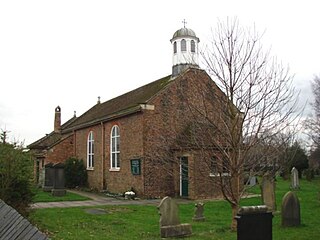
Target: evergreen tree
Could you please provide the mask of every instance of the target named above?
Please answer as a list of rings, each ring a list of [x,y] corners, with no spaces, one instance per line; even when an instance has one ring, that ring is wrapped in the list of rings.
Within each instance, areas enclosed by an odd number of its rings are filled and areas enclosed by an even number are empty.
[[[5,132],[1,132],[0,153],[0,198],[8,204],[15,208],[19,212],[24,215],[27,213],[27,209],[29,204],[32,200],[33,193],[32,192],[32,160],[28,153],[24,151],[23,147],[15,143],[8,143],[6,137],[7,139]]]

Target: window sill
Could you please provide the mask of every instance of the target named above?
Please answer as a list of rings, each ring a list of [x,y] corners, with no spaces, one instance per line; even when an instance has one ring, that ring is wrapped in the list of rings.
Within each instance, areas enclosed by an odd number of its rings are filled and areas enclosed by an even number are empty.
[[[85,170],[89,171],[93,171],[94,169],[94,167],[87,167],[87,169]]]
[[[111,172],[119,172],[120,170],[120,168],[112,168],[108,170]]]

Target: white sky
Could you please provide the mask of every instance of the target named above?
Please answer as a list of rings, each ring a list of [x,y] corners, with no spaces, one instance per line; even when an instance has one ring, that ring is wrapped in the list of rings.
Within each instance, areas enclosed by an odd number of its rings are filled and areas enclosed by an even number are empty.
[[[200,45],[208,42],[212,29],[216,26],[217,18],[238,17],[241,25],[250,26],[254,24],[261,33],[266,31],[263,41],[267,49],[271,46],[272,54],[284,63],[290,66],[291,74],[295,74],[295,86],[302,91],[301,99],[306,100],[312,97],[310,83],[315,74],[320,74],[319,60],[320,52],[319,3],[315,0],[263,0],[225,0],[221,1],[203,0],[192,1],[188,0],[163,0],[159,1],[141,0],[104,1],[62,0],[49,1],[43,0],[32,0],[10,1],[0,0],[0,128],[8,130],[11,137],[29,144],[53,130],[54,108],[60,104],[62,111],[62,123],[72,117],[75,109],[78,117],[95,104],[99,95],[103,102],[135,88],[170,74],[172,62],[172,49],[170,40],[174,32],[182,27],[182,20],[186,19],[188,28],[192,28],[200,39]]]

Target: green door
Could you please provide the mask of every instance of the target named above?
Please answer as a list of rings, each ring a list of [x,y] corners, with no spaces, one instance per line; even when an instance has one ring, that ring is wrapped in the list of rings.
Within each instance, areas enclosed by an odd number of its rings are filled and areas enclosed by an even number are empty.
[[[188,197],[188,158],[186,157],[181,157],[180,160],[180,196],[183,197]]]

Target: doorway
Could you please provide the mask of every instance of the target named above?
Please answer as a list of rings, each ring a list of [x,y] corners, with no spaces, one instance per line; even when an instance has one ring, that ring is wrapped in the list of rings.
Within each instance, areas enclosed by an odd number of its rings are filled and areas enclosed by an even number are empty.
[[[181,157],[180,160],[180,196],[183,197],[188,197],[188,187],[189,183],[188,174],[188,157]]]

